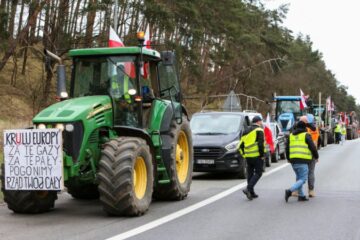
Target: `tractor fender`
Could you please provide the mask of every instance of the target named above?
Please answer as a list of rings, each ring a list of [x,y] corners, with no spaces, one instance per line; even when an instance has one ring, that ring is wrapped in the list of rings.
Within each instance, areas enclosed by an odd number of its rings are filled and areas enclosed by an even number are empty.
[[[131,127],[121,126],[114,126],[113,130],[119,135],[117,136],[122,136],[137,137],[145,140],[149,147],[152,155],[152,161],[154,165],[152,166],[156,166],[156,161],[155,156],[156,158],[156,153],[154,145],[152,141],[151,137],[145,130]],[[156,171],[156,167],[154,167],[154,171]]]

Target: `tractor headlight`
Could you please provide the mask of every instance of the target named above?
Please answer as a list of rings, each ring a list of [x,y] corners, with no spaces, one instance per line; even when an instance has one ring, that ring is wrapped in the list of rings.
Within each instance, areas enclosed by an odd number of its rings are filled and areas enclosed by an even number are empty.
[[[39,129],[46,129],[46,125],[44,124],[40,124],[36,127]]]
[[[60,129],[62,131],[63,131],[65,127],[64,128],[64,124],[59,123],[55,125],[55,128]]]
[[[65,126],[65,130],[68,132],[73,132],[74,130],[74,125],[72,124],[66,124]]]
[[[233,151],[237,150],[238,145],[240,141],[239,140],[235,140],[237,141],[234,141],[227,145],[225,147],[227,151]]]

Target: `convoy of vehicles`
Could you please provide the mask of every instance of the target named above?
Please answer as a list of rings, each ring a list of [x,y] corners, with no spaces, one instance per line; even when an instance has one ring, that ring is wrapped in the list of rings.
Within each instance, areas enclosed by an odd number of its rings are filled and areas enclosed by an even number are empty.
[[[192,172],[225,172],[232,173],[240,178],[247,178],[246,162],[238,150],[239,141],[244,131],[249,127],[254,116],[261,116],[259,112],[247,111],[241,112],[240,104],[230,98],[226,106],[227,111],[200,112],[193,115],[191,120],[182,102],[175,56],[173,52],[165,51],[160,53],[155,50],[143,48],[143,38],[139,37],[139,46],[134,47],[79,49],[69,51],[69,55],[73,60],[70,94],[66,92],[65,67],[59,64],[58,73],[58,94],[62,101],[48,107],[35,116],[33,120],[34,127],[23,132],[12,131],[7,139],[10,144],[18,144],[23,133],[55,134],[60,131],[62,148],[61,160],[62,166],[62,182],[71,196],[80,199],[88,199],[99,198],[105,212],[112,215],[138,216],[144,214],[148,209],[152,199],[173,200],[182,200],[188,196],[192,179]],[[310,109],[300,109],[301,96],[274,96],[275,122],[269,123],[274,143],[274,151],[270,152],[268,145],[264,168],[281,159],[285,159],[286,136],[290,133],[298,119]],[[10,187],[8,160],[5,156],[1,177],[4,199],[10,209],[17,213],[40,213],[52,209],[58,193],[63,188],[51,189],[23,189]],[[321,133],[319,141],[323,147],[333,135],[334,124],[326,119],[324,105],[313,105],[310,111],[316,117],[317,127]],[[358,121],[354,111],[349,114],[340,114],[339,118],[347,124],[347,139],[358,138]],[[143,75],[143,66],[148,66],[149,76]],[[43,157],[37,151],[37,157]]]

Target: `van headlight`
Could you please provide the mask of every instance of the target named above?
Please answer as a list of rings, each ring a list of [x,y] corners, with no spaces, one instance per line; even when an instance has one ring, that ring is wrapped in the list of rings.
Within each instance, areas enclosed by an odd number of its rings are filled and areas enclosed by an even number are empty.
[[[225,146],[226,150],[230,152],[231,151],[236,151],[238,147],[238,145],[240,141],[241,140],[238,140],[234,141],[229,144]]]

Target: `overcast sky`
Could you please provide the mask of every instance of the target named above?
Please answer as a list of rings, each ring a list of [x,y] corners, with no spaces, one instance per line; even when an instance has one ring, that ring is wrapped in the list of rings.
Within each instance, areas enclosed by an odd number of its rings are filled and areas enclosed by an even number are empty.
[[[266,0],[261,1],[270,9],[277,8],[279,5],[289,3],[289,11],[283,25],[293,31],[295,36],[300,32],[304,35],[309,35],[313,43],[313,48],[322,52],[327,68],[331,70],[335,75],[337,80],[343,85],[348,86],[348,92],[355,97],[358,104],[360,104],[360,12],[360,0]]]

